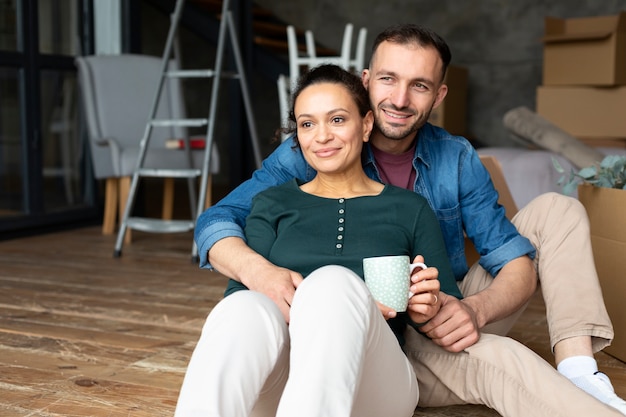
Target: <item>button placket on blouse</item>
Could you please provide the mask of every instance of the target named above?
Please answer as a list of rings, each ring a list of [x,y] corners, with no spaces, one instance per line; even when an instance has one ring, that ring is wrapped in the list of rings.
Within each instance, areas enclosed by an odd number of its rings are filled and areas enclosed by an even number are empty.
[[[343,242],[345,226],[345,199],[341,197],[338,201],[338,221],[336,241],[335,248],[336,246],[336,254],[341,254],[343,247]]]

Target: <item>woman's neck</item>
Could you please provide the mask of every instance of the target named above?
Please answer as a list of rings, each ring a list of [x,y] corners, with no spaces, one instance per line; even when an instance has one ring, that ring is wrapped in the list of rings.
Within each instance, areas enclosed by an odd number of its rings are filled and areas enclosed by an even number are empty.
[[[368,178],[362,170],[360,173],[344,174],[334,174],[330,175],[322,173],[318,173],[311,181],[301,186],[301,190],[307,193],[321,197],[330,198],[351,198],[355,197],[377,195],[381,193],[385,185]]]

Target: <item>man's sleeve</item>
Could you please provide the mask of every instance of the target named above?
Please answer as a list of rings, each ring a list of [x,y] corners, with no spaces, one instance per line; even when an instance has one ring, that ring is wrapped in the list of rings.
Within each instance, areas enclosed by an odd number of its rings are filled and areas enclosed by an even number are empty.
[[[488,172],[475,152],[470,152],[464,162],[463,176],[460,181],[462,198],[462,212],[466,233],[473,242],[481,257],[479,262],[483,268],[495,277],[502,267],[512,260],[521,256],[528,255],[533,259],[535,255],[535,250],[529,240],[520,234],[515,227],[506,217],[504,208],[498,204],[498,194],[494,187]],[[476,187],[475,184],[486,184],[481,187]]]
[[[194,237],[197,245],[201,268],[211,269],[208,257],[208,252],[217,241],[227,237],[239,237],[245,240],[244,231],[246,218],[250,212],[253,197],[260,192],[270,187],[282,184],[294,178],[298,178],[308,182],[315,173],[305,161],[299,148],[295,147],[292,138],[285,141],[267,158],[263,162],[261,168],[255,171],[252,177],[241,184],[218,203],[204,211],[199,217],[195,228]]]

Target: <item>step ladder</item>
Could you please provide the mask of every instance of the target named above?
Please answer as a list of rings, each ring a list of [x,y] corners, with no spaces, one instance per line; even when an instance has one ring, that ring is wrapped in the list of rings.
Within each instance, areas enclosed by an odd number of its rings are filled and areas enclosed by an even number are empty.
[[[175,39],[185,0],[177,0],[171,19],[171,23],[162,57],[161,75],[155,93],[150,115],[140,143],[140,149],[132,179],[127,202],[118,232],[113,257],[120,257],[126,234],[128,229],[159,233],[171,233],[186,232],[194,229],[198,216],[206,209],[205,202],[210,174],[214,137],[215,119],[221,78],[228,77],[239,80],[255,161],[258,168],[261,164],[261,155],[254,117],[232,14],[228,0],[223,1],[214,69],[184,70],[168,70],[173,51],[177,60],[178,54]],[[149,169],[143,167],[153,128],[172,127],[202,127],[206,126],[205,150],[201,169]],[[190,182],[190,194],[192,202],[191,218],[184,220],[166,220],[153,218],[131,217],[132,212],[140,180],[145,177],[176,178],[185,178]],[[212,87],[210,99],[208,118],[192,119],[155,119],[165,81],[169,78],[212,78]],[[227,35],[229,37],[237,71],[229,74],[222,72]],[[199,198],[195,199],[195,190],[191,183],[200,178]],[[198,262],[197,249],[194,241],[192,248],[192,261]],[[186,150],[191,158],[189,143],[187,137]]]

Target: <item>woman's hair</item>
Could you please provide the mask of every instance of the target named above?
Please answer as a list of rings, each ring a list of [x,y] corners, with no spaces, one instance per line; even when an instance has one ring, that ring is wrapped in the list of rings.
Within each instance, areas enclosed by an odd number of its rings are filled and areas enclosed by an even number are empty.
[[[399,24],[387,28],[375,38],[372,48],[371,60],[372,60],[379,45],[385,41],[401,45],[416,44],[422,47],[432,47],[436,49],[439,54],[443,64],[442,69],[442,80],[445,75],[447,68],[451,61],[451,52],[447,44],[444,39],[432,30],[413,24]]]
[[[370,111],[370,106],[368,94],[360,78],[356,75],[345,70],[337,65],[327,64],[323,64],[308,71],[300,77],[293,93],[288,117],[290,125],[280,132],[290,134],[297,132],[295,115],[294,111],[295,103],[303,90],[310,86],[317,84],[328,83],[341,85],[348,91],[357,107],[362,118]],[[297,143],[297,135],[293,138]]]

